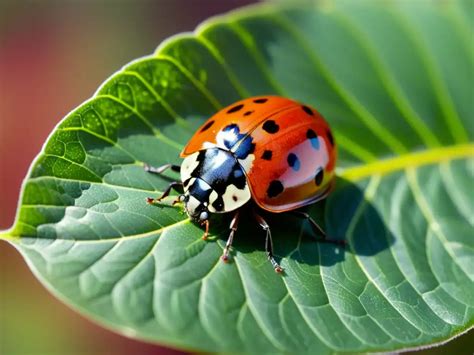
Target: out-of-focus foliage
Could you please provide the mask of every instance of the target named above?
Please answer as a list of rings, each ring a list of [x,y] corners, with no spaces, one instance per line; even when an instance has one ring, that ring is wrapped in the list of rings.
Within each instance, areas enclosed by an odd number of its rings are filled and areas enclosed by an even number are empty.
[[[402,2],[386,6],[375,2],[336,2],[317,7],[293,8],[274,6],[257,7],[231,14],[203,25],[195,34],[176,37],[160,47],[155,54],[132,63],[106,81],[94,97],[69,115],[55,130],[35,163],[25,184],[17,221],[5,237],[22,252],[33,271],[56,295],[84,313],[124,333],[141,338],[199,350],[289,352],[377,351],[407,348],[444,340],[472,326],[474,304],[472,219],[474,207],[470,185],[473,175],[473,109],[467,77],[472,76],[473,53],[468,41],[472,24],[467,2]],[[188,220],[181,209],[164,204],[154,207],[145,204],[145,197],[162,192],[169,181],[143,172],[142,162],[157,165],[169,162],[179,163],[178,152],[199,124],[221,107],[248,95],[277,94],[297,99],[317,107],[332,125],[339,148],[339,182],[323,209],[320,205],[309,212],[324,222],[329,235],[345,237],[351,246],[345,251],[328,244],[315,244],[305,223],[286,216],[271,220],[277,254],[286,273],[283,277],[275,274],[265,258],[262,233],[248,220],[237,235],[232,265],[219,262],[227,230],[221,217],[213,219],[215,241],[201,241],[201,229]]]

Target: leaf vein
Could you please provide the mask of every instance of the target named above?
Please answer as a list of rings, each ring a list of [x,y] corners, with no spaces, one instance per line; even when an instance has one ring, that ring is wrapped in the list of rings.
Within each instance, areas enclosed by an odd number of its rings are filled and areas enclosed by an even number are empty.
[[[296,40],[308,55],[314,65],[327,80],[335,92],[359,118],[362,123],[377,137],[391,149],[394,153],[403,154],[407,152],[407,147],[401,142],[377,120],[367,108],[344,88],[336,80],[320,59],[311,48],[305,35],[301,33],[298,29],[294,29],[291,25],[291,22],[283,15],[277,13],[273,21],[277,24]]]
[[[257,310],[252,307],[254,306],[248,303],[248,309],[251,314],[255,320],[256,324],[262,331],[270,342],[278,349],[283,352],[286,352],[287,350],[283,344],[276,338],[272,335],[272,331],[266,327],[265,323],[260,317]],[[247,288],[244,282],[242,277],[238,259],[235,257],[235,264],[238,270],[238,275],[246,296],[246,299],[250,299]]]
[[[354,243],[353,235],[356,225],[362,216],[363,212],[367,205],[373,198],[381,181],[381,177],[382,176],[378,175],[371,178],[364,194],[365,199],[361,202],[356,210],[347,230],[347,234],[349,241],[351,241],[350,245]],[[388,297],[378,283],[372,277],[366,268],[364,264],[357,255],[357,251],[353,250],[354,259],[355,259],[361,270],[365,275],[370,283],[377,289],[380,294],[392,307],[400,316],[421,333],[422,333],[418,326],[405,316],[405,315],[396,305],[390,297]],[[377,323],[380,327],[381,326],[378,321]],[[393,335],[390,336],[394,337]]]
[[[337,15],[339,22],[347,28],[355,40],[366,54],[370,61],[375,72],[379,77],[381,82],[385,88],[388,95],[392,100],[404,119],[423,142],[429,147],[439,147],[441,144],[437,138],[413,108],[394,78],[390,72],[389,67],[384,64],[374,49],[368,36],[362,32],[358,26],[347,16]]]
[[[419,32],[414,29],[414,25],[399,11],[393,11],[394,17],[398,22],[415,44],[415,48],[418,50],[418,54],[426,69],[436,96],[441,106],[441,109],[446,125],[457,143],[464,143],[468,142],[468,136],[466,131],[462,124],[452,99],[451,95],[442,78],[441,70],[433,56],[429,54],[429,51],[426,43],[419,33]]]
[[[424,197],[421,189],[418,182],[417,173],[415,169],[411,168],[406,170],[406,174],[408,182],[417,203],[421,211],[427,222],[429,227],[433,233],[440,241],[446,251],[453,261],[464,274],[469,278],[471,277],[466,274],[465,270],[459,263],[451,248],[449,248],[449,241],[446,237],[441,227],[437,221],[430,208],[428,203]]]

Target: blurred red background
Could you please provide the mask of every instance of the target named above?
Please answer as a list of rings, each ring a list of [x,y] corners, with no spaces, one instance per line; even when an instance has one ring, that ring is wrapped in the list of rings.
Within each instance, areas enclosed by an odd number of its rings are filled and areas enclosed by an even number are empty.
[[[253,2],[249,0],[166,0],[155,1],[133,0],[64,1],[56,0],[36,1],[32,0],[0,0],[0,229],[8,228],[13,222],[20,186],[30,164],[53,128],[62,117],[92,95],[101,83],[112,73],[131,60],[151,53],[163,39],[173,34],[194,29],[197,24],[210,16]],[[34,277],[19,254],[5,242],[0,244],[0,354],[10,355],[39,354],[55,355],[104,354],[184,354],[178,351],[139,342],[115,334],[96,325],[74,312],[51,296]],[[447,346],[424,352],[432,354],[450,351],[454,353],[472,353],[468,334]]]
[[[67,113],[91,96],[102,82],[115,71],[133,59],[152,53],[162,40],[178,32],[193,30],[201,22],[211,16],[254,1],[248,0],[185,0],[135,1],[129,0],[69,1],[0,0],[0,229],[9,228],[13,222],[21,183],[31,162],[54,127]],[[136,341],[115,334],[96,325],[74,312],[51,296],[34,277],[19,254],[10,245],[2,242],[0,248],[0,354],[10,355],[39,354],[55,355],[64,354],[181,354],[181,352]]]

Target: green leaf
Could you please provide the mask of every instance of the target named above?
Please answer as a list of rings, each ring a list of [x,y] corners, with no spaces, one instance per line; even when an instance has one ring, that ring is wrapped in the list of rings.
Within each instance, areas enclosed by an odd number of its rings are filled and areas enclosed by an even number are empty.
[[[330,2],[302,8],[273,4],[257,6],[216,18],[200,26],[196,32],[175,37],[160,46],[156,53],[127,65],[107,80],[92,98],[68,115],[52,133],[25,180],[16,222],[4,237],[18,248],[37,277],[60,299],[107,327],[133,337],[200,351],[314,353],[380,351],[405,349],[444,341],[471,328],[474,322],[474,193],[472,188],[474,159],[472,86],[474,54],[471,42],[473,23],[472,4],[467,0],[455,2]],[[178,154],[196,128],[219,108],[249,95],[274,94],[287,96],[317,107],[332,125],[339,148],[337,188],[326,201],[310,208],[310,213],[324,224],[329,235],[347,238],[350,245],[346,251],[328,244],[316,243],[307,224],[293,217],[277,215],[270,219],[277,255],[286,271],[283,277],[274,273],[264,254],[264,235],[250,218],[244,220],[236,236],[232,263],[226,265],[219,260],[228,233],[226,216],[214,216],[211,241],[201,241],[202,229],[188,220],[181,208],[169,206],[171,199],[156,207],[145,204],[145,197],[159,195],[175,175],[166,179],[143,172],[143,162],[153,165],[180,162]]]

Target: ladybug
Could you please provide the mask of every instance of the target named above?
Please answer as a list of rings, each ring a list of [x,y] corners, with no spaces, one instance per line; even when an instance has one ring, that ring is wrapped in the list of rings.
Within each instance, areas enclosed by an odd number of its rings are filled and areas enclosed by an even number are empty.
[[[274,258],[270,228],[261,214],[261,210],[276,213],[289,212],[307,219],[323,240],[339,244],[345,242],[327,239],[325,233],[308,214],[295,210],[325,198],[329,193],[334,183],[336,159],[337,155],[335,143],[329,126],[322,116],[314,109],[290,99],[276,96],[250,97],[226,107],[207,120],[196,132],[180,154],[184,159],[181,166],[169,164],[156,168],[145,165],[145,171],[160,174],[169,169],[180,173],[181,181],[171,183],[158,199],[148,198],[150,204],[158,202],[167,197],[172,189],[182,192],[173,203],[183,203],[188,216],[205,227],[204,240],[207,236],[209,229],[209,218],[211,213],[233,213],[229,236],[221,259],[228,262],[230,248],[238,225],[240,208],[253,201],[253,214],[257,222],[266,233],[265,247],[268,258],[276,272],[284,271]]]

